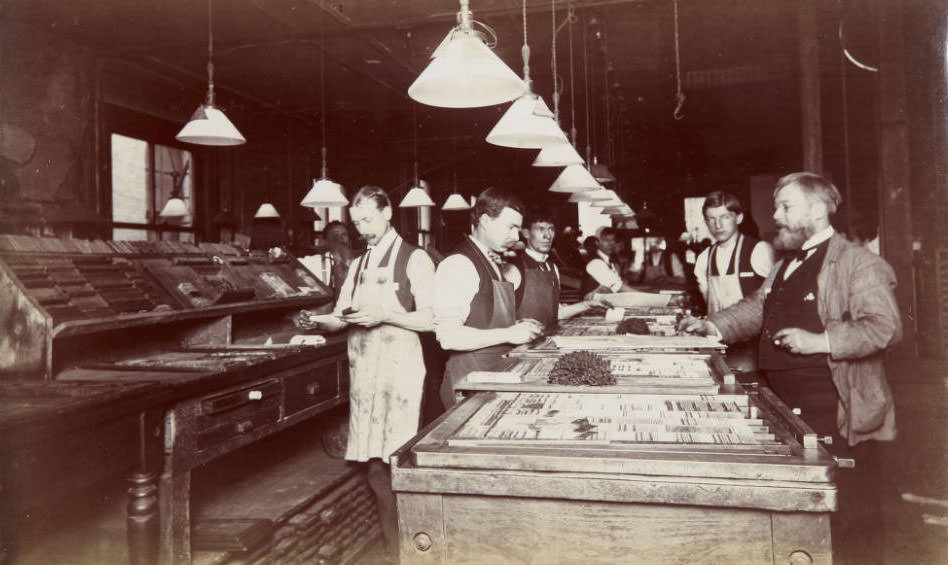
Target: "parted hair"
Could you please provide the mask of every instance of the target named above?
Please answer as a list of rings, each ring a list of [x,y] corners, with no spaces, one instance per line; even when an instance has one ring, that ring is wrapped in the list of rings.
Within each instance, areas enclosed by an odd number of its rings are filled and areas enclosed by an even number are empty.
[[[522,201],[512,193],[506,190],[495,187],[489,187],[482,191],[478,196],[474,207],[471,213],[471,225],[476,226],[480,217],[486,213],[491,219],[499,216],[504,208],[510,208],[518,212],[522,215],[524,212],[524,207]]]
[[[837,210],[842,200],[840,193],[836,186],[823,176],[809,172],[796,172],[781,177],[777,182],[773,193],[775,198],[780,190],[788,185],[795,184],[799,186],[808,196],[824,202],[830,215],[834,214]]]
[[[381,210],[386,207],[391,207],[391,202],[385,190],[377,186],[370,185],[366,185],[361,187],[353,197],[351,206],[356,206],[365,200],[370,200],[374,201],[378,209]]]
[[[725,206],[727,210],[735,214],[740,214],[744,212],[743,205],[738,197],[731,193],[719,190],[715,190],[707,195],[703,204],[702,209],[703,215],[709,208],[716,208],[721,206]]]

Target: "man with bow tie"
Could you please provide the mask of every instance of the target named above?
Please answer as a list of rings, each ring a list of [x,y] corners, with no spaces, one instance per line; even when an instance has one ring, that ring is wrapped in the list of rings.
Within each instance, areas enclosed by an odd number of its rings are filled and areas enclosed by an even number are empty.
[[[434,307],[436,336],[442,347],[451,352],[446,365],[441,391],[442,402],[449,408],[454,402],[454,385],[470,372],[499,370],[504,363],[503,356],[515,345],[530,342],[541,333],[542,325],[534,319],[516,320],[514,285],[510,280],[513,267],[501,261],[501,257],[517,242],[523,219],[523,205],[514,195],[496,188],[488,188],[479,195],[471,215],[472,233],[464,238],[455,250],[439,264],[436,273]]]
[[[830,450],[838,456],[856,459],[856,469],[839,475],[840,510],[833,518],[834,549],[842,562],[882,562],[882,518],[878,502],[884,479],[877,474],[880,443],[896,439],[895,405],[884,372],[884,351],[901,338],[902,325],[893,290],[896,283],[894,271],[884,260],[835,233],[828,217],[836,211],[841,199],[837,188],[824,177],[802,171],[781,177],[774,190],[776,236],[772,243],[778,252],[786,252],[759,289],[730,307],[710,314],[706,320],[688,317],[678,327],[688,332],[719,336],[728,344],[759,335],[759,366],[772,390],[790,407],[800,409],[803,420],[819,434],[834,437]]]
[[[424,380],[426,371],[418,332],[431,331],[433,327],[432,300],[434,281],[434,264],[425,251],[403,240],[391,225],[392,209],[388,196],[380,187],[364,186],[356,194],[349,209],[352,223],[368,244],[367,252],[352,261],[332,314],[312,317],[311,321],[323,329],[337,331],[348,327],[348,354],[350,371],[350,416],[348,441],[345,458],[351,461],[368,462],[368,482],[376,496],[384,540],[393,556],[397,548],[397,517],[388,464],[390,454],[417,433]]]

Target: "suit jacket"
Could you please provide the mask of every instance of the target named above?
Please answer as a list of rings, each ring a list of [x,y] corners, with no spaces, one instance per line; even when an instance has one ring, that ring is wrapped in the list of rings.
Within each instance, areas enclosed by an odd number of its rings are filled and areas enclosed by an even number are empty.
[[[861,247],[850,242],[838,234],[833,234],[817,279],[819,315],[828,335],[831,353],[826,358],[838,394],[837,427],[851,446],[868,439],[893,440],[896,435],[894,402],[884,372],[884,352],[887,347],[902,338],[902,322],[893,291],[896,283],[894,271],[884,260]],[[756,291],[736,304],[707,317],[720,331],[726,343],[738,342],[754,337],[761,332],[764,301],[780,268],[779,262],[762,286]]]

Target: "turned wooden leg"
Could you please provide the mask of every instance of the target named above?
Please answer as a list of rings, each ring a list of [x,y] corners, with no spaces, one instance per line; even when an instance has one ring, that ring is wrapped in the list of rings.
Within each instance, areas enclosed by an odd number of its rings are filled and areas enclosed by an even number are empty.
[[[133,565],[152,565],[157,564],[159,527],[157,474],[135,471],[128,480],[129,484],[127,499],[126,515],[126,529],[129,552],[129,562]]]

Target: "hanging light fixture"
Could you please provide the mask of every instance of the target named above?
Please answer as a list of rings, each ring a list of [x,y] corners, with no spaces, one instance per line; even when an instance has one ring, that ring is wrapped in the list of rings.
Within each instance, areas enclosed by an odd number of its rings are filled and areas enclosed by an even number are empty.
[[[590,168],[590,171],[594,178],[601,183],[610,183],[616,181],[615,177],[604,163],[599,163],[597,158],[593,156],[593,162]]]
[[[418,166],[418,136],[417,105],[413,103],[412,106],[414,157],[414,185],[406,194],[399,205],[399,207],[422,207],[435,206],[435,204],[428,194],[429,186],[427,182],[419,179]]]
[[[315,179],[311,188],[299,204],[303,206],[314,208],[339,207],[346,206],[349,202],[343,192],[340,184],[328,179],[326,138],[325,76],[324,11],[320,21],[320,79],[321,103],[320,120],[322,140],[321,157],[321,175],[319,179]]]
[[[187,217],[190,214],[187,206],[183,199],[178,195],[173,195],[167,201],[159,214],[160,218],[170,219]]]
[[[563,170],[551,186],[549,190],[552,192],[559,192],[572,193],[598,190],[603,188],[592,176],[586,168],[581,165],[570,165]]]
[[[280,216],[277,210],[272,204],[268,202],[263,202],[259,207],[254,215],[254,219],[268,219],[279,218]]]
[[[474,29],[476,23],[494,36],[493,30],[479,22],[475,22],[469,6],[469,0],[460,0],[460,9],[457,15],[458,25],[452,28],[432,54],[430,63],[408,89],[409,96],[418,102],[432,106],[452,108],[469,108],[496,105],[516,99],[527,90],[527,86],[491,49],[485,42],[483,33]]]
[[[591,206],[605,208],[615,206],[620,206],[624,204],[617,194],[615,190],[607,190],[608,196],[609,194],[609,199],[605,199],[593,201],[590,204]]]
[[[533,162],[533,166],[542,167],[564,167],[577,164],[581,165],[585,162],[567,138],[561,143],[542,148]],[[559,125],[559,91],[557,86],[558,82],[556,47],[557,28],[555,15],[556,11],[556,2],[552,0],[551,18],[552,24],[552,49],[551,65],[554,87],[553,97],[554,107],[554,121]],[[575,117],[575,111],[573,117],[573,126],[571,132],[572,139],[576,138]],[[571,66],[571,92],[572,90],[572,64]]]
[[[199,106],[192,115],[190,121],[176,134],[176,139],[182,142],[210,146],[229,146],[245,144],[246,140],[224,113],[214,105],[213,60],[213,40],[212,1],[208,0],[208,61],[207,65],[208,79],[208,89],[205,103]]]
[[[591,191],[575,192],[570,195],[569,202],[573,203],[584,202],[588,202],[600,200],[608,200],[612,198],[609,193],[604,187]]]
[[[488,143],[505,147],[538,149],[567,142],[567,138],[554,119],[554,115],[541,97],[533,93],[529,62],[530,50],[527,38],[527,19],[526,0],[523,0],[523,17],[524,43],[521,50],[523,61],[523,73],[527,91],[513,103],[486,137]]]
[[[455,192],[449,196],[442,207],[442,210],[447,211],[469,210],[471,207],[461,194]]]

